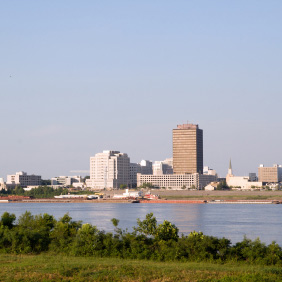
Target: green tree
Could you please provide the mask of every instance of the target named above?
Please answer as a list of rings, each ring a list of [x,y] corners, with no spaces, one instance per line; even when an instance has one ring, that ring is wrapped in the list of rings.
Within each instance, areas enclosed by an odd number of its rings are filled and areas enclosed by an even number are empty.
[[[147,236],[153,236],[156,234],[157,226],[157,221],[155,217],[154,218],[153,213],[148,213],[150,214],[147,214],[145,219],[142,222],[138,217],[137,222],[138,227],[134,227],[134,231]]]
[[[142,183],[144,184],[140,185],[140,188],[152,188],[155,187],[151,184],[153,183]]]
[[[179,237],[178,234],[179,229],[173,224],[166,220],[164,220],[164,222],[158,225],[156,229],[156,233],[155,238],[158,240],[163,240],[167,241],[169,240],[173,240],[177,241]]]
[[[51,232],[50,237],[52,240],[50,247],[52,250],[56,251],[60,251],[64,253],[69,253],[70,251],[77,232],[82,225],[80,221],[72,221],[72,218],[67,214],[64,215],[64,216],[57,221],[52,231]]]
[[[15,225],[13,224],[16,219],[16,218],[15,214],[11,214],[7,212],[4,212],[1,217],[0,225],[3,226],[7,226],[9,229],[13,227]]]
[[[221,180],[217,186],[216,190],[223,190],[230,189],[230,188],[227,184],[225,180],[222,181]]]
[[[13,189],[13,194],[18,195],[24,195],[25,191],[24,190],[21,186],[16,186],[14,190]]]

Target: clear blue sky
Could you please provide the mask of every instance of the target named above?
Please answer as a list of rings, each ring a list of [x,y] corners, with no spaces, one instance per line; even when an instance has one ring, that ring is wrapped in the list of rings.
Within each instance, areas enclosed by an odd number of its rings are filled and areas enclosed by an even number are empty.
[[[142,159],[161,160],[172,156],[172,129],[185,122],[197,123],[204,131],[204,164],[216,169],[222,177],[226,175],[231,156],[235,175],[241,175],[256,172],[260,163],[267,165],[282,163],[281,131],[282,80],[282,0],[187,1],[146,0],[142,1],[73,1],[69,0],[55,1],[16,0],[0,2],[0,118],[1,124],[0,177],[22,170],[47,178],[60,175],[72,175],[71,170],[89,170],[89,157],[105,149],[117,150],[128,153],[132,162],[138,162]]]

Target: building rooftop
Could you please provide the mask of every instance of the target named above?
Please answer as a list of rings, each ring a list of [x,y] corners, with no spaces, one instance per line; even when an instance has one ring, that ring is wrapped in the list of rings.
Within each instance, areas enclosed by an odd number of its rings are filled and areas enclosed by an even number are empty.
[[[198,129],[198,124],[190,124],[186,123],[188,124],[177,125],[177,129]]]

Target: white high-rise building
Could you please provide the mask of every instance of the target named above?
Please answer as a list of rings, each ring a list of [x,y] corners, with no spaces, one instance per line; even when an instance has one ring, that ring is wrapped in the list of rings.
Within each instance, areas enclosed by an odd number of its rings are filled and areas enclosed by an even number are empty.
[[[96,189],[120,188],[120,185],[124,184],[124,185],[128,186],[130,182],[130,159],[126,153],[121,153],[118,151],[103,151],[103,153],[98,153],[93,157],[90,158],[90,178],[87,182],[87,186]]]

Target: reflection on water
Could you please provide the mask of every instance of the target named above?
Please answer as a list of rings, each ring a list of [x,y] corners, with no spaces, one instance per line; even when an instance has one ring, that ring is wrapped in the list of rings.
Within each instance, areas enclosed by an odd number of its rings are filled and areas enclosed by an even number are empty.
[[[245,234],[249,238],[254,239],[258,237],[264,242],[268,244],[275,240],[278,244],[282,246],[282,227],[280,214],[282,210],[282,205],[235,204],[132,204],[116,204],[104,203],[100,204],[94,203],[24,203],[0,203],[0,214],[6,211],[13,213],[18,217],[27,210],[33,214],[46,213],[54,215],[56,219],[62,217],[67,211],[74,220],[81,220],[85,223],[91,223],[101,229],[112,232],[114,228],[110,220],[115,217],[120,220],[119,226],[124,229],[132,230],[132,226],[136,226],[136,218],[144,219],[147,213],[153,212],[159,223],[164,220],[168,220],[173,223],[179,228],[180,232],[186,235],[193,230],[200,231],[207,235],[229,238],[234,243],[242,240]]]

